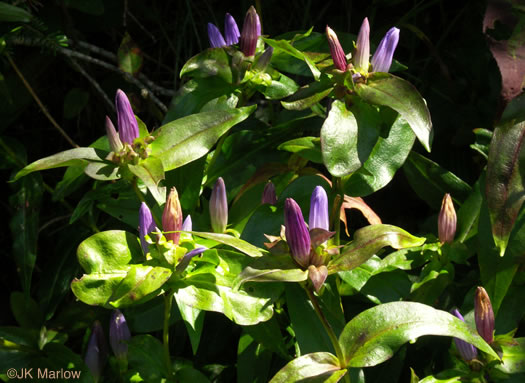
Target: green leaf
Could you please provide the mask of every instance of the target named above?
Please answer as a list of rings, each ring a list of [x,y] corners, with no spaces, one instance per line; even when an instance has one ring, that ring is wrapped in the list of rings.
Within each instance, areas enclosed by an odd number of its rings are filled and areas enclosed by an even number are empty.
[[[525,200],[525,147],[524,143],[525,135],[525,121],[517,123],[512,121],[504,125],[496,127],[491,143],[488,160],[486,179],[486,197],[492,225],[492,232],[496,246],[500,249],[500,256],[504,255],[512,228],[522,205]]]
[[[293,153],[295,153],[304,158],[315,163],[321,163],[323,162],[321,150],[321,143],[320,138],[316,137],[302,137],[288,141],[287,141],[278,146],[277,150],[284,150]]]
[[[198,348],[203,328],[204,322],[204,316],[205,312],[187,305],[186,305],[179,300],[177,295],[175,292],[174,296],[181,316],[185,324],[192,347],[193,355],[196,355]]]
[[[165,177],[162,161],[156,157],[150,156],[136,165],[128,165],[129,170],[140,179],[145,184],[159,206],[164,205],[166,198],[166,188],[159,185],[159,184]]]
[[[307,382],[337,382],[344,376],[347,370],[340,367],[338,359],[330,353],[323,352],[314,353],[303,355],[290,362],[277,373],[270,381],[270,383]],[[310,378],[318,378],[314,380]],[[334,376],[337,378],[330,378]]]
[[[217,233],[203,232],[189,232],[197,236],[215,241],[232,247],[238,250],[251,257],[262,257],[264,253],[257,247],[252,245],[248,242],[228,234]]]
[[[496,366],[497,369],[506,373],[510,374],[525,373],[525,338],[515,338],[511,344],[504,344],[501,346],[503,354],[502,357],[502,364]]]
[[[39,329],[43,323],[43,316],[36,301],[29,296],[17,291],[15,291],[10,294],[10,307],[13,315],[20,326],[26,328],[34,328]]]
[[[31,22],[32,16],[30,13],[23,9],[7,3],[5,2],[0,2],[0,21],[7,22]]]
[[[358,128],[357,121],[352,112],[346,108],[345,102],[335,99],[320,132],[323,161],[329,172],[336,177],[341,177],[349,174],[360,168],[365,159],[360,159],[358,151]]]
[[[93,148],[76,148],[61,152],[56,154],[36,161],[28,165],[18,172],[13,180],[14,181],[32,172],[54,168],[68,166],[79,166],[83,165],[88,161],[95,161],[102,162],[108,154],[107,152]]]
[[[356,231],[352,242],[347,246],[343,248],[340,255],[333,258],[328,265],[329,274],[345,270],[350,270],[360,265],[365,262],[383,247],[388,246],[398,249],[419,246],[425,242],[425,238],[415,237],[404,230],[392,225],[379,224],[375,225],[370,225]]]
[[[267,255],[262,257],[255,259],[240,273],[236,282],[236,286],[250,281],[255,282],[271,282],[275,281],[292,282],[298,282],[306,280],[308,275],[308,271],[299,269],[292,259],[290,255],[274,256],[276,255]]]
[[[408,124],[401,116],[398,116],[392,125],[386,137],[380,135],[368,158],[361,168],[351,175],[344,185],[345,194],[352,196],[366,196],[386,186],[392,179],[397,170],[403,165],[412,148],[415,138],[415,136]]]
[[[168,369],[165,364],[165,360],[162,343],[149,334],[132,337],[128,344],[128,361],[130,369],[138,371],[142,379],[147,382],[161,382],[161,379],[168,376]]]
[[[232,83],[231,59],[225,50],[228,48],[209,48],[189,59],[181,70],[180,77],[189,76],[199,78],[203,78],[212,76],[216,76],[221,79],[230,84]]]
[[[244,120],[255,110],[256,106],[252,106],[229,110],[219,110],[195,114],[178,119],[160,127],[155,133],[156,138],[150,145],[153,155],[161,160],[166,172],[181,166],[205,155],[222,135],[235,125]]]
[[[439,209],[443,197],[445,193],[450,193],[454,200],[461,202],[467,198],[471,191],[471,187],[465,182],[455,175],[429,159],[415,152],[411,152],[404,167],[405,174],[406,174],[410,184],[417,194],[421,198],[434,208]]]
[[[119,167],[112,163],[91,162],[84,164],[84,173],[88,176],[96,180],[105,181],[111,181],[116,180],[121,178]]]
[[[436,335],[456,337],[470,343],[482,351],[487,353],[496,358],[499,358],[492,349],[475,331],[471,330],[465,323],[449,313],[419,303],[409,302],[393,302],[374,307],[362,312],[351,320],[345,327],[339,339],[345,361],[345,365],[349,367],[368,367],[377,365],[389,359],[400,346],[409,341],[415,341],[418,337],[426,335]]]
[[[143,62],[142,52],[135,42],[131,38],[131,36],[126,32],[122,40],[117,53],[118,65],[121,70],[132,75],[136,75],[140,70],[142,66]]]
[[[288,354],[286,345],[285,344],[285,338],[282,334],[278,321],[275,316],[269,320],[256,325],[243,327],[244,330],[254,339],[265,348],[278,355],[285,360],[290,358]]]
[[[426,150],[430,152],[431,143],[433,138],[432,125],[429,112],[425,101],[414,86],[405,80],[388,73],[371,73],[366,83],[357,83],[355,87],[358,95],[368,102],[373,104],[387,106],[398,112],[408,123]]]
[[[471,192],[457,212],[457,219],[456,240],[462,243],[477,233],[477,225],[483,198],[482,198],[479,179],[474,185]]]
[[[320,81],[309,84],[302,87],[286,101],[280,101],[283,107],[288,110],[303,110],[313,106],[326,97],[333,91],[333,84],[323,77]]]
[[[268,375],[272,360],[272,354],[251,337],[249,334],[243,333],[239,340],[237,354],[237,382],[243,382],[264,383],[268,382]]]
[[[264,42],[274,48],[274,55],[276,55],[284,53],[291,56],[304,61],[308,66],[313,75],[316,80],[319,80],[321,73],[313,61],[307,56],[302,52],[294,47],[291,43],[285,40],[276,40],[265,38],[263,38]]]

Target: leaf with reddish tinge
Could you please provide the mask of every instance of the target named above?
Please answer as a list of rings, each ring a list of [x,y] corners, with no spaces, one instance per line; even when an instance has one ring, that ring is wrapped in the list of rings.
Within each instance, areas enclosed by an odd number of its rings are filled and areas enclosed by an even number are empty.
[[[486,181],[486,197],[492,225],[492,231],[495,243],[500,251],[500,255],[504,255],[512,228],[522,205],[525,200],[524,178],[525,172],[525,148],[523,144],[525,137],[525,121],[517,123],[512,121],[495,129],[489,152]]]
[[[372,225],[381,224],[382,222],[380,218],[364,201],[361,197],[352,197],[345,195],[343,203],[341,209],[340,220],[344,223],[345,227],[345,231],[348,236],[350,236],[348,229],[345,211],[347,209],[355,209],[359,210],[368,221]]]

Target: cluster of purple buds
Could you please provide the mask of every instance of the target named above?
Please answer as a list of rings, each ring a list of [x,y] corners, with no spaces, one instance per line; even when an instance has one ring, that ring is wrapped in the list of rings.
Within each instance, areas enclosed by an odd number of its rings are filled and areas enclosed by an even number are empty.
[[[245,56],[254,56],[258,39],[261,34],[261,26],[259,17],[254,7],[252,5],[246,14],[241,34],[233,17],[228,12],[225,17],[225,39],[215,24],[208,23],[208,36],[211,48],[215,48],[237,44],[240,40],[240,48]]]
[[[453,203],[450,194],[446,193],[442,201],[441,209],[438,218],[438,233],[439,239],[442,244],[447,243],[452,243],[455,235],[457,223],[457,218]]]
[[[372,72],[388,72],[392,63],[394,53],[399,40],[399,28],[392,27],[386,34],[381,41],[372,58]],[[357,73],[366,75],[368,73],[370,49],[369,35],[370,31],[369,23],[366,17],[362,24],[359,32],[353,57],[353,66]],[[342,47],[335,33],[331,28],[327,26],[326,31],[331,54],[335,67],[341,71],[345,71],[350,67],[347,62],[346,56]]]
[[[136,119],[132,108],[128,98],[122,90],[118,89],[116,95],[115,103],[117,112],[118,128],[118,135],[114,126],[109,117],[106,117],[106,131],[110,145],[110,147],[113,152],[117,152],[121,150],[124,144],[132,145],[135,139],[139,137],[139,132],[138,123]]]
[[[476,358],[477,356],[477,348],[472,345],[458,338],[454,338],[457,350],[462,358],[463,359],[468,362]],[[460,312],[456,309],[452,310],[452,314],[464,322],[464,319]]]
[[[310,228],[308,229],[303,217],[302,212],[298,204],[291,198],[286,198],[284,207],[285,221],[285,234],[292,258],[303,269],[308,269],[308,275],[316,291],[319,291],[327,277],[328,273],[325,263],[325,257],[316,252],[317,247],[326,242],[334,233],[329,231],[328,199],[325,191],[321,186],[317,186],[312,193],[310,207],[309,222]]]
[[[218,233],[223,233],[225,232],[228,220],[228,207],[225,183],[221,176],[219,177],[216,182],[213,188],[210,199],[209,205],[210,219],[213,232]]]

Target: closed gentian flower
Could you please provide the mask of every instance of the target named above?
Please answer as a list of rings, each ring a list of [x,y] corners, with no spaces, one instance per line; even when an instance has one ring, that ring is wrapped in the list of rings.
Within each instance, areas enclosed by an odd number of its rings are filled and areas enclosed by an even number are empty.
[[[224,233],[227,225],[228,217],[228,208],[226,190],[224,180],[220,176],[215,184],[211,194],[210,203],[210,215],[211,225],[214,232],[219,233]]]
[[[228,13],[226,13],[225,18],[225,31],[226,45],[231,45],[235,44],[239,42],[240,33],[236,22],[232,15]]]
[[[261,204],[268,204],[273,205],[277,202],[277,198],[274,185],[270,180],[265,186],[263,192]]]
[[[477,348],[472,345],[458,338],[454,338],[457,350],[462,358],[463,359],[468,362],[476,358],[477,356]],[[456,309],[452,310],[452,314],[464,322],[464,319],[460,312]]]
[[[291,198],[287,198],[285,201],[284,211],[285,231],[286,240],[290,249],[291,255],[298,265],[305,269],[308,268],[310,261],[310,246],[311,248],[310,234],[305,222],[300,208],[296,202]]]
[[[107,352],[105,340],[102,327],[99,321],[95,321],[89,341],[86,352],[84,361],[86,365],[91,373],[93,377],[95,382],[98,382],[100,378],[105,364],[107,360]]]
[[[399,34],[400,32],[398,28],[392,27],[386,34],[381,41],[372,58],[372,68],[373,72],[388,72],[392,63],[393,55],[398,43],[399,39]]]
[[[116,309],[113,313],[111,317],[109,329],[109,338],[111,347],[115,356],[119,359],[127,359],[128,348],[127,341],[129,341],[131,337],[130,331],[127,324],[126,320],[124,316],[120,310]]]
[[[347,65],[346,57],[342,47],[334,31],[330,27],[326,26],[326,33],[328,40],[329,45],[331,54],[334,64],[336,68],[342,71],[346,71]]]
[[[192,231],[192,220],[190,215],[186,215],[188,216],[184,219],[181,230],[186,231]]]
[[[152,216],[151,212],[147,205],[143,202],[139,210],[139,233],[141,244],[145,255],[148,252],[149,246],[144,237],[155,230],[155,223]]]
[[[177,191],[175,187],[172,187],[167,199],[164,209],[162,217],[162,227],[164,232],[170,232],[165,234],[165,238],[169,241],[170,239],[175,245],[179,245],[180,236],[181,232],[173,232],[176,231],[182,230],[182,217],[183,219],[182,211]]]
[[[120,151],[121,150],[123,146],[118,134],[111,120],[107,115],[106,118],[106,132],[108,139],[111,151],[116,152]]]
[[[116,106],[118,122],[118,130],[121,142],[124,143],[133,144],[134,140],[139,137],[138,123],[136,119],[132,108],[128,98],[122,90],[118,89],[116,95]]]
[[[200,247],[187,252],[177,265],[176,270],[177,272],[181,272],[185,270],[192,258],[203,253],[207,249],[204,247]]]
[[[494,339],[493,336],[495,325],[495,319],[493,310],[490,299],[486,291],[483,287],[477,287],[475,295],[475,321],[477,330],[480,336],[488,343],[492,343]]]
[[[269,47],[265,49],[265,50],[258,58],[254,65],[253,64],[253,69],[259,71],[265,71],[271,60],[271,58],[273,54],[273,47]]]
[[[456,230],[457,218],[453,203],[450,194],[446,193],[442,201],[441,209],[438,218],[438,233],[439,239],[441,243],[449,243],[453,242]]]
[[[369,38],[370,30],[369,23],[367,18],[365,18],[362,23],[357,39],[356,46],[354,54],[353,63],[357,71],[367,73],[369,64],[370,47]]]
[[[325,230],[329,229],[328,199],[326,192],[323,187],[317,186],[314,190],[311,196],[310,210],[309,219],[309,226],[310,230],[316,228],[320,228]]]
[[[258,39],[261,34],[261,27],[259,17],[254,7],[251,6],[246,14],[244,21],[243,26],[242,32],[240,36],[240,48],[245,56],[253,56],[255,53]]]
[[[226,46],[226,42],[224,38],[219,30],[214,24],[210,23],[208,23],[207,27],[209,40],[211,48],[217,48],[221,47]]]

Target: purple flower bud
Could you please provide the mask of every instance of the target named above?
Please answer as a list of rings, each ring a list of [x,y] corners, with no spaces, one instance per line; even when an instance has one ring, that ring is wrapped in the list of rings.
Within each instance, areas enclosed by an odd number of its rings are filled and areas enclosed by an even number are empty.
[[[187,215],[187,216],[184,221],[182,225],[182,226],[181,230],[186,231],[192,231],[192,220],[190,215]]]
[[[225,18],[225,29],[226,45],[232,45],[238,43],[240,35],[240,33],[236,22],[234,18],[228,13],[226,13]]]
[[[291,198],[286,198],[284,210],[285,218],[285,236],[293,258],[301,267],[305,269],[309,266],[310,260],[310,250],[311,245],[309,232],[305,222],[300,208],[296,202]]]
[[[271,60],[271,58],[273,54],[273,47],[269,47],[265,49],[265,50],[258,58],[256,62],[254,63],[253,68],[254,70],[261,71],[265,71],[267,67]]]
[[[455,343],[458,351],[460,355],[464,360],[468,362],[477,357],[477,348],[472,345],[458,338],[454,338]],[[452,310],[452,314],[464,322],[464,319],[460,312],[456,309]]]
[[[442,201],[441,209],[438,218],[438,233],[439,239],[441,243],[449,243],[453,242],[456,230],[457,220],[456,214],[452,200],[450,194],[446,193]]]
[[[347,65],[346,57],[342,47],[334,31],[330,27],[326,26],[326,33],[328,40],[329,45],[331,54],[334,64],[336,68],[342,71],[346,71]]]
[[[246,14],[244,21],[243,26],[242,32],[240,36],[240,47],[245,56],[253,56],[255,53],[258,39],[261,34],[261,27],[259,17],[254,7],[252,5]]]
[[[111,120],[107,115],[106,118],[106,132],[111,150],[111,151],[116,152],[120,151],[121,150],[123,146],[118,134]]]
[[[133,144],[134,140],[139,137],[138,123],[136,119],[128,98],[122,90],[118,89],[116,95],[116,105],[117,113],[118,125],[120,140],[124,143]]]
[[[105,364],[107,360],[107,350],[102,327],[99,321],[95,321],[93,325],[92,331],[87,348],[85,356],[85,363],[94,378],[95,382],[98,382],[100,378]]]
[[[208,23],[207,27],[208,33],[208,37],[210,42],[210,46],[213,48],[217,48],[221,47],[226,46],[226,43],[221,33],[217,27],[213,24],[212,23]]]
[[[316,186],[311,196],[310,210],[309,219],[309,226],[310,230],[316,228],[320,228],[326,230],[330,229],[329,228],[328,199],[325,190],[320,186]]]
[[[195,249],[194,249],[185,254],[184,256],[176,267],[176,272],[181,272],[185,270],[189,263],[192,258],[203,253],[207,249],[204,247],[200,247]]]
[[[356,46],[354,54],[354,66],[356,70],[361,72],[368,73],[369,59],[370,51],[369,36],[370,30],[369,23],[367,18],[365,18],[362,23],[357,39]]]
[[[475,295],[475,321],[477,330],[479,334],[487,343],[491,344],[494,341],[493,336],[495,325],[495,321],[494,314],[490,299],[486,291],[483,287],[477,287]]]
[[[145,241],[145,236],[155,230],[155,223],[152,216],[151,212],[147,205],[143,202],[139,210],[139,234],[144,254],[147,254],[149,248],[149,244]]]
[[[225,184],[223,178],[219,177],[215,184],[211,194],[210,203],[210,215],[211,225],[214,232],[219,233],[224,233],[227,225],[228,217],[228,208]]]
[[[270,180],[265,186],[263,192],[261,204],[268,204],[273,205],[277,203],[277,198],[274,185]]]
[[[177,191],[175,187],[172,187],[167,199],[164,209],[162,219],[163,231],[168,232],[177,231],[182,229],[182,211]],[[180,238],[180,232],[174,232],[172,233],[166,233],[165,236],[168,241],[171,240],[176,245],[178,245]]]
[[[110,344],[114,354],[119,359],[126,359],[127,357],[128,347],[127,342],[131,337],[130,331],[127,324],[126,320],[124,316],[119,309],[114,310],[110,320],[109,333]]]
[[[372,58],[372,70],[375,72],[388,72],[390,68],[392,61],[394,52],[397,46],[399,39],[399,34],[400,32],[398,28],[392,27],[386,34],[381,41]]]

